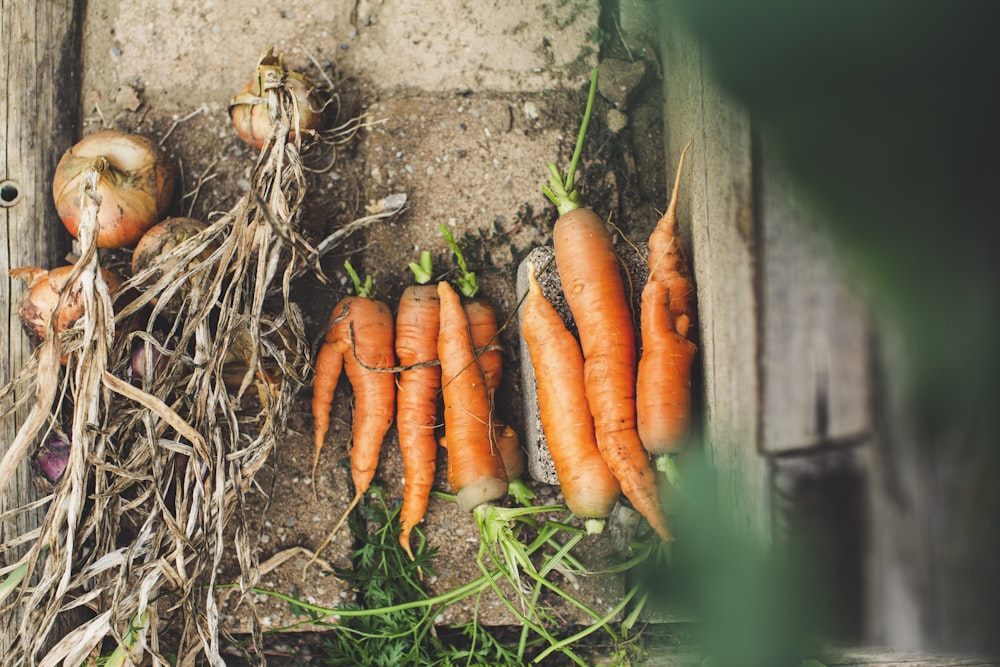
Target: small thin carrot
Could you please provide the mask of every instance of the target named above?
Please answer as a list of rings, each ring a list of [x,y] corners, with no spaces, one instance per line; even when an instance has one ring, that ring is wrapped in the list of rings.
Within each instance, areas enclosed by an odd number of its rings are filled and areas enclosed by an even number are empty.
[[[349,261],[344,263],[354,282],[357,295],[343,298],[333,310],[330,326],[317,357],[312,406],[315,427],[314,432],[315,445],[313,467],[313,479],[329,425],[329,412],[341,370],[345,371],[354,391],[355,400],[352,444],[350,452],[351,469],[355,495],[344,517],[355,507],[370,485],[375,473],[383,440],[394,419],[396,399],[395,377],[392,372],[371,369],[391,369],[395,366],[393,318],[388,306],[372,297],[370,275],[363,286]],[[342,518],[331,535],[342,523]]]
[[[689,433],[691,418],[691,370],[697,347],[688,337],[695,318],[695,289],[684,249],[677,231],[677,206],[680,181],[686,155],[691,145],[690,141],[681,152],[673,192],[667,209],[650,236],[648,257],[649,277],[642,293],[640,330],[642,339],[642,349],[638,368],[636,390],[638,431],[644,446],[649,453],[660,456],[676,452],[682,447]]]
[[[549,163],[550,179],[543,191],[560,213],[553,230],[554,254],[563,289],[577,328],[583,353],[586,394],[594,421],[597,444],[626,496],[665,542],[673,540],[660,500],[655,474],[637,433],[635,396],[636,378],[636,351],[631,314],[619,268],[619,261],[608,225],[591,209],[583,207],[573,181],[596,92],[597,68],[593,70],[586,110],[568,172],[563,176],[554,164]]]
[[[443,224],[438,226],[454,254],[460,272],[456,282],[462,297],[462,304],[469,322],[470,335],[478,364],[482,370],[490,402],[490,412],[492,443],[500,450],[506,465],[510,492],[520,504],[529,504],[534,494],[521,478],[526,466],[526,455],[515,430],[501,420],[497,411],[495,396],[503,378],[503,354],[499,344],[499,327],[497,313],[492,303],[480,294],[478,279],[475,273],[470,271],[461,249],[448,228]]]
[[[431,255],[424,250],[419,264],[411,264],[417,283],[407,287],[400,298],[396,320],[396,352],[400,365],[407,368],[399,373],[397,393],[397,428],[405,475],[402,507],[400,511],[401,530],[399,542],[412,560],[410,537],[411,530],[424,518],[435,475],[437,443],[435,437],[438,409],[438,394],[441,384],[441,370],[439,365],[431,364],[438,359],[439,300],[436,285],[425,284],[431,279]]]
[[[468,321],[459,296],[447,281],[442,281],[437,285],[440,302],[440,325],[438,339],[438,355],[441,365],[445,428],[447,437],[448,465],[448,480],[460,506],[468,512],[480,505],[501,499],[507,495],[508,483],[502,457],[491,441],[490,403],[482,370],[476,362],[470,336]]]
[[[661,217],[649,238],[647,264],[649,269],[648,280],[658,282],[668,287],[670,312],[680,334],[687,337],[687,328],[694,325],[696,319],[695,300],[696,292],[686,252],[678,232],[677,210],[681,178],[687,154],[692,144],[690,140],[682,150],[679,160],[672,193],[666,212]],[[682,320],[681,315],[686,316],[686,320]]]
[[[619,499],[621,487],[599,450],[595,436],[594,423],[586,396],[584,366],[584,360],[576,340],[566,327],[558,313],[542,293],[537,281],[534,264],[528,263],[529,289],[521,310],[521,331],[528,348],[537,381],[539,415],[566,504],[577,515],[594,521],[588,521],[588,531],[597,533]]]

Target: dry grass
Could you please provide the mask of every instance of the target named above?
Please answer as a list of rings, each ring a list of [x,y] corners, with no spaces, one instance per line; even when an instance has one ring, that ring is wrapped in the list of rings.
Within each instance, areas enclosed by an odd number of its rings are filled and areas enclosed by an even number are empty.
[[[0,390],[4,418],[10,419],[23,400],[31,401],[30,411],[0,465],[0,494],[32,446],[62,424],[72,436],[69,466],[47,501],[43,523],[38,529],[0,544],[0,580],[0,622],[16,637],[2,664],[78,665],[110,652],[112,662],[129,658],[159,664],[222,663],[217,583],[224,554],[235,553],[240,566],[239,591],[249,591],[260,579],[257,552],[246,527],[246,495],[281,434],[293,394],[310,379],[309,351],[299,310],[288,296],[294,278],[319,267],[319,258],[356,228],[399,212],[406,202],[390,202],[384,209],[352,223],[314,247],[297,231],[297,211],[307,193],[299,141],[287,141],[288,129],[298,125],[298,108],[284,83],[269,88],[266,101],[275,125],[253,168],[250,189],[230,211],[216,215],[204,231],[181,242],[155,265],[129,278],[122,290],[112,295],[99,273],[100,258],[93,241],[99,204],[91,184],[85,187],[86,208],[80,236],[82,251],[72,274],[79,278],[87,312],[69,332],[57,337],[53,329],[12,383]],[[138,343],[158,348],[167,364],[139,381],[131,370],[130,351]],[[335,145],[363,124],[350,120],[319,140]],[[67,634],[57,637],[61,619],[86,612]],[[262,635],[255,618],[253,635],[259,649]]]

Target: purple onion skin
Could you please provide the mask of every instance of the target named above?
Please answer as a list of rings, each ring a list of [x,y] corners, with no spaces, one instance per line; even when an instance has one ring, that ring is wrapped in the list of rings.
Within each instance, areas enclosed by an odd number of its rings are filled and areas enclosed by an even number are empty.
[[[62,436],[57,434],[52,434],[39,446],[32,459],[32,466],[37,475],[49,483],[54,484],[61,478],[68,464],[71,447],[70,442]]]
[[[167,357],[154,345],[145,341],[140,341],[134,348],[131,355],[131,369],[133,379],[140,381],[144,380],[146,369],[146,354],[149,353],[152,369],[154,374],[161,372],[165,369],[168,361]]]

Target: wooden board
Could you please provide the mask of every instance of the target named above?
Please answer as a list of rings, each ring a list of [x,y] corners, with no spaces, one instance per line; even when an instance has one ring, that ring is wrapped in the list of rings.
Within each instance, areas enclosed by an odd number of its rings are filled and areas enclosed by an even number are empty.
[[[758,345],[756,323],[755,262],[750,118],[720,91],[708,72],[699,46],[685,29],[667,16],[663,20],[662,47],[665,90],[666,157],[668,181],[672,186],[679,154],[688,140],[693,140],[682,182],[678,214],[682,238],[690,249],[698,292],[699,324],[698,328],[699,362],[703,370],[703,399],[705,407],[704,442],[718,474],[723,506],[734,514],[739,525],[765,542],[769,533],[767,462],[758,453],[759,415]]]
[[[10,268],[27,265],[52,266],[61,263],[70,241],[56,215],[51,193],[51,177],[59,157],[74,141],[79,121],[79,41],[83,4],[80,0],[29,0],[0,3],[0,72],[5,84],[5,96],[0,108],[0,240],[0,384],[5,384],[17,373],[31,353],[30,344],[22,332],[17,307],[22,291],[22,284],[7,277]],[[0,490],[0,512],[21,506],[36,496],[26,464],[4,492]],[[0,525],[0,542],[27,531],[39,516],[26,514]],[[6,420],[0,424],[0,452],[13,440],[16,424]],[[5,652],[8,640],[16,628],[2,628],[0,639],[0,655]]]
[[[872,428],[870,382],[869,321],[861,300],[848,283],[831,243],[803,205],[788,175],[763,143],[755,175],[758,183],[759,283],[761,353],[762,421],[761,448],[770,454],[836,443],[849,444],[870,437]]]

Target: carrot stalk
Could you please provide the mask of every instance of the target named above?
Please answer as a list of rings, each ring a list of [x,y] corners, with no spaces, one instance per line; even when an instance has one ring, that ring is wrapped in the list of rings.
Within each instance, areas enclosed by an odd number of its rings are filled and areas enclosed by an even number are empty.
[[[528,263],[529,288],[521,312],[521,327],[538,383],[539,415],[567,507],[580,517],[599,520],[588,524],[588,532],[598,532],[618,500],[621,492],[620,485],[601,454],[595,438],[594,423],[586,396],[584,366],[584,360],[576,340],[565,326],[560,316],[542,293],[536,278],[534,264]]]
[[[660,499],[654,471],[637,433],[635,392],[636,384],[636,352],[631,313],[619,270],[619,262],[608,225],[590,209],[582,207],[572,179],[582,146],[596,88],[597,74],[595,69],[592,76],[588,104],[574,154],[574,162],[564,181],[560,179],[558,170],[550,164],[550,183],[542,189],[561,213],[553,229],[554,254],[564,293],[578,330],[583,357],[586,395],[594,422],[597,445],[625,495],[665,542],[672,540]]]
[[[399,373],[397,393],[397,428],[405,475],[402,507],[400,511],[400,544],[413,561],[410,541],[410,532],[424,517],[435,475],[437,443],[435,437],[438,407],[438,394],[441,384],[441,370],[439,365],[427,364],[438,359],[437,346],[439,323],[439,300],[436,286],[424,284],[432,277],[430,253],[426,251],[422,254],[420,264],[410,263],[417,283],[407,287],[400,298],[396,321],[396,352],[400,365],[407,368]]]

